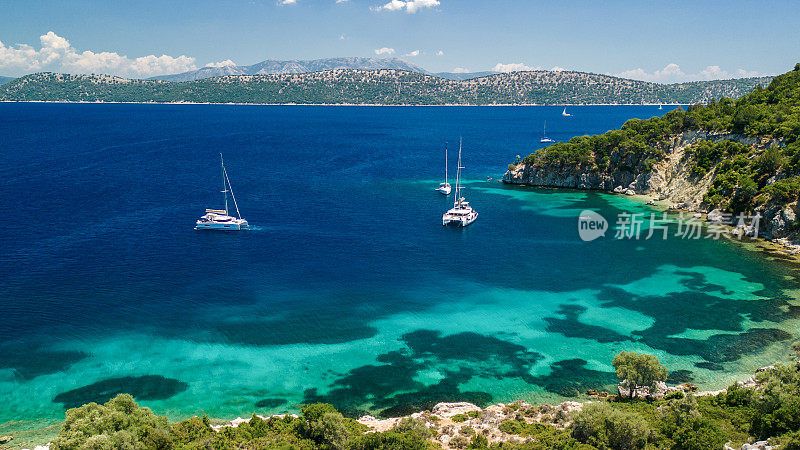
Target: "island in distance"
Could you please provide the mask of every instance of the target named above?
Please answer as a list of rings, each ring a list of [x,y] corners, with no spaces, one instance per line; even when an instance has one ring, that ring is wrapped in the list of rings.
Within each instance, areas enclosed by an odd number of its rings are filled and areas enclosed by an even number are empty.
[[[758,86],[766,86],[773,77],[761,77],[662,84],[576,71],[533,71],[502,73],[473,73],[477,78],[469,78],[469,74],[429,74],[420,68],[397,58],[334,58],[314,61],[266,61],[250,66],[227,65],[203,68],[196,71],[144,80],[134,80],[108,75],[83,75],[40,73],[23,76],[0,86],[0,101],[105,102],[184,103],[327,104],[422,105],[473,105],[632,104],[688,104],[703,103],[723,97],[738,98]]]

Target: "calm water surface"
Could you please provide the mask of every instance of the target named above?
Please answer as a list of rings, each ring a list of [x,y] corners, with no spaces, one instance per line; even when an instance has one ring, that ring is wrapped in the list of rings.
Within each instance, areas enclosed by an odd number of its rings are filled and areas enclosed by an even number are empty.
[[[787,342],[798,335],[797,273],[793,267],[730,243],[701,240],[580,241],[576,221],[581,210],[594,209],[612,219],[620,211],[649,212],[646,206],[621,197],[597,193],[510,187],[496,182],[517,154],[524,156],[536,149],[545,119],[550,137],[561,140],[618,127],[627,120],[665,113],[654,107],[574,107],[568,119],[555,107],[277,107],[261,106],[0,104],[0,193],[5,204],[0,243],[0,421],[63,417],[63,409],[126,391],[157,412],[179,418],[201,413],[222,417],[295,410],[300,402],[328,401],[350,413],[399,414],[444,400],[495,401],[556,401],[613,385],[611,358],[622,349],[655,353],[673,373],[673,381],[692,381],[706,388],[720,388],[761,365],[785,358]],[[481,216],[468,230],[442,228],[440,216],[453,201],[433,191],[443,174],[443,144],[449,141],[451,174],[459,136],[464,139],[465,193]],[[206,207],[221,208],[217,153],[223,152],[240,208],[254,230],[232,234],[193,231],[193,223]]]

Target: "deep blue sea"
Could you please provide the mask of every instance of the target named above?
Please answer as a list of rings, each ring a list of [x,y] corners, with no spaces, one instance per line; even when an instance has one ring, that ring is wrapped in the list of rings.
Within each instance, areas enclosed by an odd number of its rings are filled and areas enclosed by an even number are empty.
[[[296,410],[304,402],[327,401],[349,413],[400,414],[449,399],[480,403],[515,400],[552,401],[582,396],[587,389],[609,389],[615,380],[610,361],[621,349],[653,353],[671,370],[674,382],[691,381],[705,388],[720,388],[766,364],[786,358],[788,343],[798,335],[797,267],[765,251],[721,240],[579,240],[577,223],[581,210],[593,209],[612,219],[619,211],[651,212],[641,201],[600,193],[505,186],[497,181],[512,161],[537,149],[545,119],[549,136],[560,141],[617,128],[629,119],[665,113],[652,106],[591,106],[570,108],[573,117],[561,117],[561,107],[344,107],[189,105],[12,104],[0,104],[0,170],[3,223],[0,236],[0,421],[63,417],[65,408],[127,392],[158,413],[180,418],[203,413],[222,418]],[[453,202],[432,190],[443,178],[445,142],[449,144],[452,175],[459,138],[463,138],[465,194],[481,217],[466,230],[441,227],[441,215]],[[205,208],[222,208],[218,162],[221,151],[242,213],[254,229],[239,233],[198,232],[192,227]]]

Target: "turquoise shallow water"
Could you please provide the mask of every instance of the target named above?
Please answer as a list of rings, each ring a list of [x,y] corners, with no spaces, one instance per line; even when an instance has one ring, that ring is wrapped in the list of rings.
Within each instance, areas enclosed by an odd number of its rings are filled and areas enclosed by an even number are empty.
[[[630,118],[657,115],[657,107],[573,107],[573,118],[561,118],[559,108],[357,108],[167,105],[0,105],[0,134],[6,137],[0,155],[3,198],[12,199],[14,216],[0,232],[0,421],[62,417],[64,408],[127,391],[158,412],[176,418],[202,413],[222,418],[294,410],[302,402],[327,401],[350,413],[399,414],[445,400],[467,400],[479,403],[514,400],[557,401],[614,384],[610,361],[621,349],[655,353],[673,373],[674,381],[690,380],[707,389],[721,388],[761,366],[786,358],[788,343],[799,334],[796,266],[732,242],[705,240],[580,241],[576,223],[581,210],[596,210],[611,220],[621,211],[650,213],[650,208],[628,198],[597,193],[504,186],[496,181],[516,154],[526,155],[538,145],[538,129],[548,119],[548,134],[560,140],[617,127]],[[441,228],[440,217],[450,201],[431,190],[440,180],[443,141],[464,137],[468,198],[482,216],[466,230]],[[204,207],[217,207],[217,151],[223,151],[240,208],[255,229],[243,234],[198,233],[190,228]]]

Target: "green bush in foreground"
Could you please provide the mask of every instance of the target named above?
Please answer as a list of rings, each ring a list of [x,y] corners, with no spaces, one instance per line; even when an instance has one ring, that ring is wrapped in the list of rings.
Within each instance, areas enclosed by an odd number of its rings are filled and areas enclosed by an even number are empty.
[[[81,448],[100,449],[134,449],[138,448],[159,449],[167,449],[171,447],[170,427],[167,418],[155,415],[149,408],[140,407],[129,394],[121,394],[103,405],[92,403],[68,410],[62,430],[52,444],[51,448],[55,450]]]
[[[653,433],[647,421],[640,415],[615,409],[609,403],[590,403],[585,405],[581,412],[576,415],[573,427],[572,435],[581,442],[588,444],[600,449],[642,449],[646,446]]]
[[[516,420],[507,420],[501,423],[499,429],[505,433],[518,435],[526,438],[530,441],[528,446],[510,447],[512,448],[565,449],[593,448],[580,443],[573,437],[569,430],[561,430],[551,425],[547,425],[540,423],[528,423],[521,419]],[[506,448],[507,444],[501,447]]]

